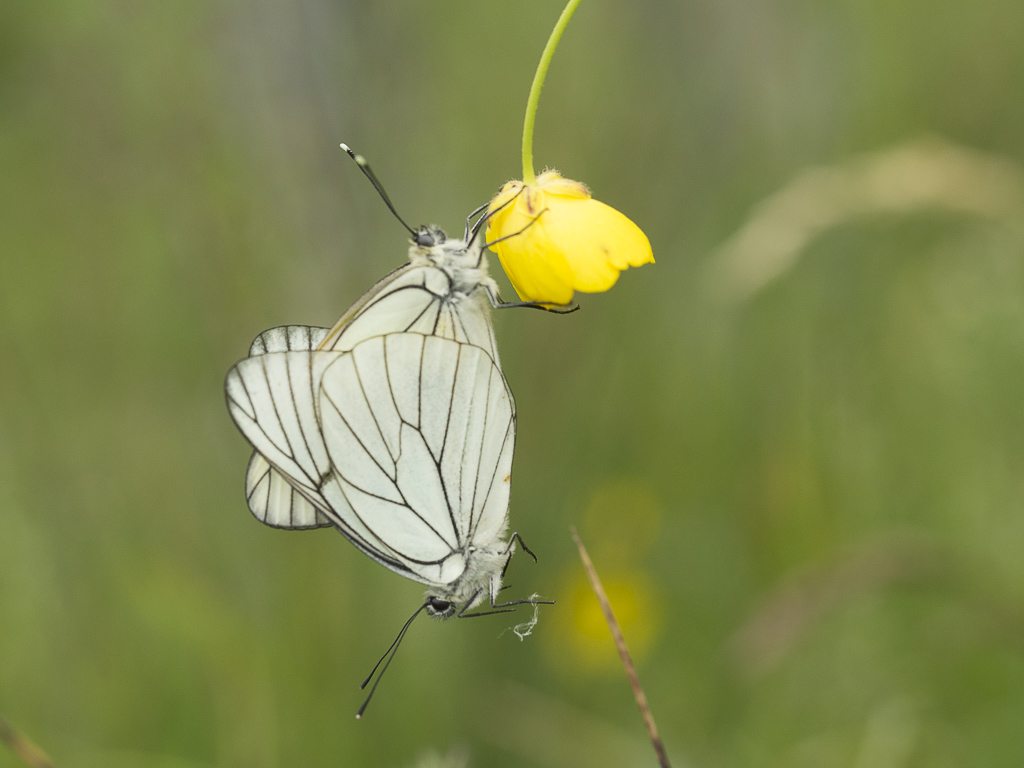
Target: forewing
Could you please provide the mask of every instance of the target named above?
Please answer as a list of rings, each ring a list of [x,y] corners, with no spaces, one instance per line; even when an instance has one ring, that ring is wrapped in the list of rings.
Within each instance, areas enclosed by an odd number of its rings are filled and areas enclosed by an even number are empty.
[[[466,343],[483,348],[500,368],[497,346],[490,314],[490,306],[485,294],[481,289],[471,295],[462,297],[459,301],[442,304],[433,335]]]
[[[376,284],[353,305],[331,329],[320,348],[342,351],[348,351],[367,339],[395,332],[416,332],[431,334],[436,326],[441,305],[451,290],[451,282],[445,273],[434,267],[413,265],[409,264],[391,273]]]
[[[428,584],[447,584],[462,574],[462,559],[451,555],[465,550],[470,541],[485,543],[480,535],[498,536],[506,520],[514,425],[511,398],[499,369],[484,349],[442,338],[414,333],[397,333],[366,340],[331,365],[322,377],[319,404],[323,436],[334,472],[323,494],[338,494],[340,503],[331,504],[348,527]]]
[[[433,266],[414,266],[410,264],[393,272],[375,285],[354,304],[330,330],[320,348],[346,352],[367,339],[392,333],[405,332],[433,335],[481,347],[497,362],[498,358],[489,305],[483,290],[474,291],[468,296],[454,296],[451,280],[443,270]]]

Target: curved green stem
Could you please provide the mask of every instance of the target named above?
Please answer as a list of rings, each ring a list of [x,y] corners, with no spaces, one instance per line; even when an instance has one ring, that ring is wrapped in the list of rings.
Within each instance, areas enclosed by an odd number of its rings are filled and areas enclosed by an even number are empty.
[[[581,0],[569,0],[561,14],[545,46],[532,83],[528,99],[524,123],[522,143],[523,181],[527,184],[533,184],[536,180],[533,164],[533,134],[536,115],[540,94],[550,63],[564,31]]]

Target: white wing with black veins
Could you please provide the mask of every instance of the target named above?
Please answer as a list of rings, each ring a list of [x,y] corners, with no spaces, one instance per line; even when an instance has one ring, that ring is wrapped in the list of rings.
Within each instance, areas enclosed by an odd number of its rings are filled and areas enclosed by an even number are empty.
[[[355,545],[382,564],[410,578],[431,585],[450,584],[462,574],[469,545],[495,543],[506,526],[515,424],[513,400],[500,370],[484,348],[422,333],[394,333],[367,339],[348,352],[320,350],[264,352],[239,363],[227,376],[228,406],[237,425],[268,465],[267,506],[283,513],[286,494],[272,495],[274,472],[280,475],[314,511],[337,526]]]
[[[258,451],[253,451],[247,470],[245,481],[245,494],[250,511],[258,520],[272,527],[300,530],[332,526],[331,522],[304,496],[290,484],[286,477],[276,470]],[[272,328],[262,333],[252,342],[249,352],[250,357],[284,351],[308,351],[316,348],[328,334],[327,328],[292,325]]]
[[[450,279],[442,269],[430,266],[414,266],[410,264],[398,269],[379,281],[356,302],[330,330],[322,345],[324,349],[347,351],[366,339],[394,332],[412,332],[437,336],[482,347],[497,363],[499,359],[486,296],[480,289],[471,296],[454,296]]]

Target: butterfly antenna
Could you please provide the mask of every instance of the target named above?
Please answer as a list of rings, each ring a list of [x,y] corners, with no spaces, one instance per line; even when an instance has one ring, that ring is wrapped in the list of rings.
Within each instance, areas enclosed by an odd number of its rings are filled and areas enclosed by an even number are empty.
[[[356,714],[356,719],[361,719],[384,674],[397,652],[398,647],[415,618],[427,607],[428,603],[423,603],[406,622],[391,645],[374,667],[372,671],[362,683],[359,688],[364,690],[383,663],[383,666],[366,699]]]
[[[415,237],[416,231],[412,229],[398,213],[384,189],[382,185],[374,173],[365,157],[354,152],[348,145],[341,143],[340,146],[355,162],[374,187],[391,212],[407,231]]]

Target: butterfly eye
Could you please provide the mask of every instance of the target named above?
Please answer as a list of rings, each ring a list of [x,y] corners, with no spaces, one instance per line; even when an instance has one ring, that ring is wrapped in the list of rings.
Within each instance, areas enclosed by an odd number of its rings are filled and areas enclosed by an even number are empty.
[[[424,248],[430,248],[445,242],[446,238],[443,232],[439,230],[429,228],[424,226],[419,229],[415,235],[414,240],[415,244]]]
[[[455,608],[451,602],[435,597],[428,598],[428,610],[434,615],[438,615],[447,618],[454,614]]]

